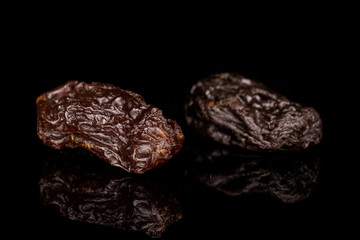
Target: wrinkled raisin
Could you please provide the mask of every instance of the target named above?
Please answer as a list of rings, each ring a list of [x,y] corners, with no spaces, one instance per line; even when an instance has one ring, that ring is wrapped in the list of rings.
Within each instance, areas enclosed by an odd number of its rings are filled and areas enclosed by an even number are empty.
[[[123,90],[113,85],[96,82],[92,83],[69,81],[69,82],[39,96],[36,101],[37,107],[37,132],[39,137],[45,145],[58,149],[80,147],[84,148],[92,152],[105,161],[114,166],[120,167],[129,172],[141,173],[165,163],[181,149],[184,138],[180,127],[174,120],[166,119],[160,109],[146,103],[142,96],[131,91]]]
[[[261,83],[257,81],[245,78],[239,74],[233,73],[222,73],[212,75],[196,83],[192,88],[187,102],[185,106],[187,123],[196,129],[199,133],[225,145],[234,145],[251,150],[260,151],[289,150],[294,150],[305,149],[312,145],[318,144],[322,137],[322,121],[315,109],[308,107],[304,107],[297,103],[289,101],[287,98],[271,90]]]

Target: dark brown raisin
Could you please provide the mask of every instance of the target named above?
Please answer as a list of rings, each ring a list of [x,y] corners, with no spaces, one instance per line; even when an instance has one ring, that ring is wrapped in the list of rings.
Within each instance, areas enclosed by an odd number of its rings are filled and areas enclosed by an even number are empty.
[[[161,110],[151,105],[147,104],[141,96],[131,91],[123,90],[113,85],[96,82],[92,83],[69,81],[69,82],[39,96],[36,101],[37,107],[37,132],[39,137],[45,145],[58,149],[80,147],[84,148],[92,152],[105,161],[114,166],[120,167],[129,172],[141,173],[165,163],[181,149],[184,138],[180,127],[174,120],[166,119],[163,115]]]
[[[318,144],[322,137],[322,122],[317,111],[310,107],[302,107],[300,104],[290,101],[285,97],[269,89],[260,82],[245,78],[237,73],[222,73],[212,75],[198,82],[192,87],[191,92],[185,107],[187,123],[196,129],[199,133],[225,145],[236,145],[250,150],[263,151],[286,150],[293,150],[306,149],[311,145]]]

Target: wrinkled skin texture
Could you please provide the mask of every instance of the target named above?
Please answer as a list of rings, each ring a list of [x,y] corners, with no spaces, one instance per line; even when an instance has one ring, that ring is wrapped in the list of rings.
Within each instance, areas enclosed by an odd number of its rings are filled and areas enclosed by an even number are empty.
[[[70,81],[65,84],[43,94],[37,98],[37,132],[39,137],[45,145],[58,149],[80,147],[87,149],[113,166],[120,167],[129,172],[141,173],[165,163],[181,149],[184,138],[180,126],[174,121],[164,117],[161,110],[151,105],[147,104],[141,96],[133,92],[121,89],[110,84],[98,83],[89,83],[74,81]]]
[[[261,83],[254,80],[247,79],[240,75],[235,73],[222,73],[212,75],[198,82],[192,87],[191,92],[185,107],[187,123],[196,129],[199,133],[225,145],[236,145],[250,150],[259,151],[290,150],[294,150],[305,149],[312,145],[318,144],[322,137],[322,122],[317,111],[310,107],[302,107],[300,104],[290,101],[285,97],[269,89]]]
[[[144,233],[151,237],[161,237],[167,226],[176,222],[182,218],[181,206],[179,202],[167,189],[162,182],[152,181],[146,178],[141,178],[137,175],[130,176],[124,172],[106,165],[102,165],[95,159],[89,159],[89,156],[79,160],[79,156],[74,157],[66,156],[56,157],[49,160],[44,167],[42,173],[39,183],[40,197],[44,205],[54,206],[61,215],[71,220],[85,222],[119,229],[125,231],[139,231]]]
[[[293,203],[308,198],[315,188],[318,182],[320,169],[320,157],[307,153],[272,153],[271,155],[258,153],[251,154],[237,151],[228,147],[212,147],[211,150],[204,150],[201,152],[197,152],[197,163],[194,167],[194,174],[200,181],[213,188],[227,195],[234,196],[239,196],[254,193],[261,193],[268,194],[281,200],[286,203]]]

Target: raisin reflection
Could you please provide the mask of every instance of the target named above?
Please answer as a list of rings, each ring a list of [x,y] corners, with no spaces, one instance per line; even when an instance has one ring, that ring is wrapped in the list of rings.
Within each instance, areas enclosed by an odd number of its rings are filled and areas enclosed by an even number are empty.
[[[311,193],[317,184],[319,175],[320,165],[320,158],[309,153],[274,153],[270,154],[252,153],[241,151],[226,147],[222,147],[208,151],[203,151],[197,152],[195,172],[196,177],[202,182],[211,187],[228,195],[235,196],[251,193],[267,193],[277,198],[286,203],[291,203],[308,198]]]
[[[80,221],[112,227],[127,231],[140,231],[145,233],[151,237],[160,237],[168,225],[178,221],[182,216],[180,205],[177,199],[158,183],[157,184],[144,177],[136,177],[114,169],[94,161],[74,159],[70,156],[65,157],[61,156],[47,162],[43,170],[39,183],[41,199],[44,205],[54,205],[61,215],[72,220]]]

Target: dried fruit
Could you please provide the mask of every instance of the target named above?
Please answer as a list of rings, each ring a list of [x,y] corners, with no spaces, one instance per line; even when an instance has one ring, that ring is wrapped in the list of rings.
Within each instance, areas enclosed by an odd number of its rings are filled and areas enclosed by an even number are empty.
[[[190,96],[185,106],[187,123],[196,129],[199,133],[225,145],[236,145],[251,150],[259,151],[292,150],[306,149],[311,145],[318,144],[322,137],[322,122],[317,111],[310,107],[302,107],[300,104],[290,101],[285,97],[269,89],[261,83],[254,80],[247,79],[240,75],[235,73],[223,73],[212,75],[198,82],[192,87]]]
[[[39,96],[36,101],[37,107],[37,132],[39,137],[45,145],[58,149],[80,147],[87,149],[113,166],[120,167],[129,172],[141,173],[165,163],[181,149],[184,138],[180,127],[174,120],[166,119],[160,109],[146,103],[140,95],[130,91],[124,90],[112,85],[97,82],[89,83],[74,81],[69,82]]]

